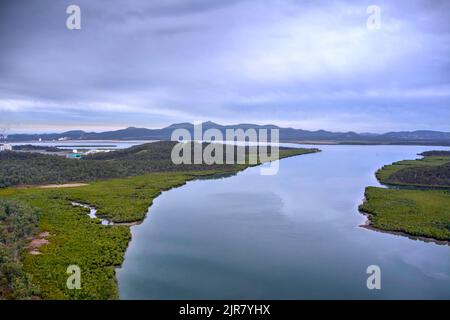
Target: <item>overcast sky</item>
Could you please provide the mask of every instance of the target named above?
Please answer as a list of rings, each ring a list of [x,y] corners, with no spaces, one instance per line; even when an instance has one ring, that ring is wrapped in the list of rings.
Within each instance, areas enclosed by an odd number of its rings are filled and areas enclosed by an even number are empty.
[[[0,0],[0,132],[54,132],[72,129],[99,131],[132,126],[155,128],[178,122],[210,120],[224,124],[243,123],[273,124],[313,130],[320,129],[339,131],[377,132],[424,129],[450,131],[450,1],[348,1],[256,0],[70,0]],[[66,25],[66,9],[72,3],[81,7],[81,30],[67,30]],[[381,30],[369,30],[366,25],[367,6],[376,3],[381,9]]]

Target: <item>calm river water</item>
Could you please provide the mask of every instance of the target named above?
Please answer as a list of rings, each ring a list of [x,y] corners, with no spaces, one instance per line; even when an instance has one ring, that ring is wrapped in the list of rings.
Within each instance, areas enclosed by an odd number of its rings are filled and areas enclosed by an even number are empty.
[[[155,200],[145,220],[141,225],[132,227],[132,239],[122,267],[116,270],[121,299],[288,299],[425,298],[450,299],[450,247],[369,230],[359,227],[366,219],[358,210],[358,205],[362,202],[365,186],[379,186],[373,174],[380,166],[399,160],[417,158],[416,153],[444,147],[386,146],[320,146],[321,153],[294,157],[281,160],[279,173],[274,176],[260,176],[258,167],[251,168],[227,178],[192,181],[181,187],[165,192]],[[368,290],[366,284],[367,277],[366,270],[369,265],[378,265],[381,269],[381,290]]]

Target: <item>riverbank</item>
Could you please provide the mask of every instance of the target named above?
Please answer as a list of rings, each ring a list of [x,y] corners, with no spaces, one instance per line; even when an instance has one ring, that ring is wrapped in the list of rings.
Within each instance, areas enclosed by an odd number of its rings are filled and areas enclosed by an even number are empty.
[[[448,210],[450,207],[450,195],[448,191],[438,190],[405,190],[368,187],[365,192],[365,201],[359,208],[368,218],[368,223],[364,226],[367,228],[413,237],[422,240],[434,241],[440,244],[450,244],[450,231],[448,227],[450,224],[450,214]]]
[[[122,223],[135,223],[143,220],[154,199],[163,192],[182,185],[193,179],[220,174],[233,174],[245,169],[249,165],[235,165],[223,170],[213,170],[151,173],[127,178],[104,180],[93,182],[86,186],[70,188],[12,188],[0,189],[0,196],[30,205],[41,210],[40,231],[47,232],[52,235],[46,245],[41,246],[39,255],[24,254],[23,261],[25,272],[33,276],[33,281],[40,289],[40,296],[45,299],[118,299],[118,292],[114,268],[121,266],[131,235],[129,226]],[[80,267],[82,288],[78,290],[69,290],[66,286],[68,274],[66,273],[68,265],[76,265]],[[91,219],[88,215],[89,208],[72,206],[72,202],[82,203],[97,208],[97,214],[113,222],[113,225],[103,225],[96,219]],[[280,152],[280,159],[289,156],[305,154],[319,151],[315,149],[294,149]]]
[[[450,162],[450,157],[442,157],[431,156],[421,159],[400,161],[383,167],[375,173],[380,183],[384,184],[388,188],[367,187],[365,191],[365,201],[359,206],[360,211],[368,217],[368,221],[364,227],[374,230],[382,231],[410,237],[427,242],[431,241],[440,244],[450,244],[450,205],[450,189],[447,183],[448,178],[446,168]],[[435,172],[439,178],[432,179]]]
[[[367,219],[365,223],[359,226],[361,227],[368,230],[376,232],[384,233],[408,238],[412,240],[419,240],[426,243],[432,243],[440,245],[450,245],[450,241],[440,240],[434,239],[434,238],[419,236],[414,236],[405,232],[399,231],[393,231],[383,230],[379,228],[372,226],[371,221],[371,217],[372,215],[362,211],[361,212]]]

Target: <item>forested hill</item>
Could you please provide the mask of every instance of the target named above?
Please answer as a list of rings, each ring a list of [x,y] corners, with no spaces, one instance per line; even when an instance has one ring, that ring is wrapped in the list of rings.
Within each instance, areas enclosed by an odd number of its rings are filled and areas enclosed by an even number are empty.
[[[425,130],[417,131],[388,132],[383,134],[347,132],[333,132],[322,130],[313,131],[291,128],[283,128],[273,125],[240,124],[234,125],[222,125],[209,121],[202,124],[203,130],[212,129],[218,129],[225,137],[226,129],[241,129],[246,130],[251,128],[256,129],[279,129],[280,140],[287,142],[315,142],[349,144],[401,144],[434,145],[450,145],[450,132],[430,131]],[[131,127],[119,130],[103,132],[87,132],[79,130],[69,131],[61,133],[45,134],[11,134],[7,136],[6,141],[13,142],[25,141],[52,140],[64,139],[71,140],[170,140],[172,132],[176,129],[186,129],[193,137],[194,125],[190,123],[178,123],[159,129],[152,129]]]

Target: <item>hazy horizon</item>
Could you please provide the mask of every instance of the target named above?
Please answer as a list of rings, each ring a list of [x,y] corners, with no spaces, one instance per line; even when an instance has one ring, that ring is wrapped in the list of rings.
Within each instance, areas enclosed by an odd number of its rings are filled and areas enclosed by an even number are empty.
[[[92,130],[85,130],[77,128],[67,129],[58,129],[46,131],[35,131],[29,130],[12,132],[0,132],[0,134],[10,135],[17,134],[58,134],[71,131],[79,130],[91,133],[99,133],[103,132],[110,131],[122,130],[130,128],[158,129],[162,129],[168,127],[172,125],[182,123],[181,122],[177,123],[171,123],[157,127],[145,127],[131,126],[133,125],[123,127],[98,129],[93,128]],[[360,134],[380,134],[392,132],[398,132],[404,130],[397,130],[381,132],[364,132],[349,130],[343,131],[339,131],[327,130],[320,128],[316,129],[308,129],[308,131],[318,131],[323,130],[333,132],[354,132]],[[213,122],[216,124],[226,126],[241,125],[245,124],[262,125],[260,126],[269,125],[278,125],[271,123],[252,123],[248,122],[234,123],[221,123]],[[414,130],[405,130],[408,131],[438,131],[440,130],[419,129]],[[287,128],[300,129],[307,130],[302,128],[291,127],[287,127],[277,126],[284,129]],[[198,122],[187,122],[185,123],[198,124]],[[202,121],[202,123],[212,121]],[[447,132],[446,130],[441,132]]]
[[[66,29],[66,9],[72,1],[36,1],[3,1],[0,5],[0,133],[28,133],[61,132],[76,129],[87,131],[107,131],[130,127],[158,128],[181,122],[213,121],[222,124],[248,123],[269,124],[308,130],[347,131],[381,133],[393,131],[432,130],[450,132],[450,1],[361,1],[357,4],[349,0],[316,2],[296,0],[269,0],[264,2],[253,0],[173,0],[158,2],[140,0],[99,2],[80,0],[75,3],[81,8],[81,30]],[[367,29],[367,7],[374,4],[381,8],[380,29],[372,30]]]

